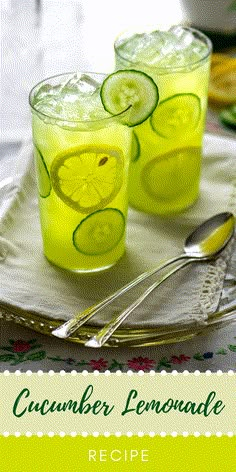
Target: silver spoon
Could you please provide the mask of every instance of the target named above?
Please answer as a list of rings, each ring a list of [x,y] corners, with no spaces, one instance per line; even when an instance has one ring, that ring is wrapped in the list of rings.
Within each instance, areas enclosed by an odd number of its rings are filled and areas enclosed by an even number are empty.
[[[233,213],[225,212],[216,215],[206,221],[197,228],[187,238],[184,245],[184,253],[166,261],[163,265],[145,272],[129,283],[97,304],[90,307],[84,311],[52,331],[52,334],[60,338],[67,338],[92,317],[117,298],[149,277],[157,273],[169,265],[183,259],[187,259],[184,263],[174,269],[146,290],[142,296],[129,307],[113,319],[99,331],[99,333],[87,342],[85,346],[96,347],[101,347],[118,327],[127,317],[148,295],[153,290],[171,275],[178,270],[191,262],[201,261],[210,259],[216,256],[226,245],[232,237],[234,230],[234,218]]]

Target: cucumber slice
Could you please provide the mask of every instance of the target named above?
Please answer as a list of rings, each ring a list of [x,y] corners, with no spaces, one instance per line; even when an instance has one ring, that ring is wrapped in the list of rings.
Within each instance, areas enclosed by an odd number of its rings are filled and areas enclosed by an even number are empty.
[[[129,117],[126,124],[129,126],[134,126],[142,123],[150,116],[157,106],[159,99],[159,95],[158,88],[153,79],[143,72],[136,70],[120,70],[113,73],[106,78],[103,83],[100,92],[101,100],[106,111],[114,115],[119,114],[130,106],[130,110]]]
[[[36,174],[37,180],[38,191],[41,198],[46,198],[50,195],[52,186],[51,187],[51,182],[48,169],[42,154],[38,147],[34,144],[34,150],[36,166],[37,176]]]
[[[201,106],[200,99],[197,95],[190,93],[183,93],[174,95],[162,101],[151,117],[150,122],[152,127],[155,132],[165,138],[169,138],[176,137],[184,132],[191,132],[195,130],[199,122],[201,114]]]
[[[222,110],[219,116],[221,123],[225,126],[231,129],[236,130],[236,105],[233,106],[227,109]]]
[[[137,161],[140,156],[140,145],[137,134],[133,131],[132,137],[131,150],[131,161],[133,162]]]
[[[84,218],[76,228],[73,233],[73,243],[76,249],[80,252],[87,255],[101,255],[107,253],[117,246],[123,235],[125,230],[125,218],[122,212],[119,210],[111,208],[97,211]]]

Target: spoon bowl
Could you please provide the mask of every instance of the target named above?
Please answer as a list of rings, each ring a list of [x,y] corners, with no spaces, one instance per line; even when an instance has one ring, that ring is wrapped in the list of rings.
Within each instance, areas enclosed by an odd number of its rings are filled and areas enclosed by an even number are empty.
[[[187,257],[202,259],[209,258],[213,257],[223,250],[231,238],[234,232],[234,217],[232,213],[228,212],[224,212],[216,215],[207,220],[195,229],[186,239],[184,246],[184,251]]]

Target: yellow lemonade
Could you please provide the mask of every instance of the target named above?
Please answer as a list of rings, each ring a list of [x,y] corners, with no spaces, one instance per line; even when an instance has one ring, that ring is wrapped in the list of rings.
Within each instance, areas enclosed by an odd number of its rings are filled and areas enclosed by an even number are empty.
[[[206,117],[211,45],[209,40],[201,33],[192,29],[179,26],[175,26],[166,31],[153,31],[146,33],[123,35],[115,42],[116,62],[117,69],[127,68],[140,70],[151,76],[158,86],[159,94],[159,103],[149,118],[141,124],[133,128],[132,137],[132,157],[129,178],[129,203],[138,210],[161,215],[169,215],[180,212],[191,205],[198,198],[201,164],[202,141]]]
[[[127,187],[129,160],[131,141],[131,130],[122,123],[122,116],[112,116],[105,111],[100,100],[100,87],[104,77],[99,74],[77,74],[59,76],[46,80],[35,87],[30,94],[30,103],[32,111],[33,138],[40,213],[44,252],[47,259],[56,265],[69,270],[80,272],[91,272],[105,269],[115,264],[124,253],[127,212]]]

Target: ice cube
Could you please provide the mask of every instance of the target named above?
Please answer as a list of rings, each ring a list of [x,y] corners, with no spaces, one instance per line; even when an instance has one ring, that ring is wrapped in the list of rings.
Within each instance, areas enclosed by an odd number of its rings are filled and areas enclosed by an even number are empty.
[[[92,94],[99,88],[100,84],[90,76],[86,74],[84,74],[76,73],[69,77],[61,86],[60,93],[64,95],[66,93],[73,91],[73,92],[78,94],[79,95],[81,94],[90,95]]]
[[[60,91],[60,87],[59,85],[55,86],[53,86],[49,84],[45,84],[40,87],[40,88],[36,93],[34,99],[35,104],[39,104],[45,100],[47,100],[48,98],[52,98],[57,97]]]
[[[140,55],[139,54],[142,50],[145,41],[143,37],[145,35],[138,34],[136,34],[130,38],[126,41],[121,44],[119,48],[121,55],[124,53],[125,57],[132,61],[137,59],[136,58]]]
[[[169,31],[173,34],[174,40],[175,38],[174,45],[176,50],[181,49],[185,49],[189,47],[193,43],[195,38],[191,32],[185,29],[178,25],[171,27]]]
[[[135,48],[133,53],[135,60],[146,63],[150,65],[154,65],[158,63],[172,47],[170,44],[166,44],[166,39],[160,31],[152,31],[154,32],[144,34],[139,36],[139,42]]]
[[[182,26],[178,25],[174,25],[169,28],[169,32],[170,32],[177,38],[181,37],[184,31],[185,31]]]
[[[50,95],[49,97],[41,100],[36,103],[35,106],[36,110],[46,115],[56,117],[60,116],[61,110],[61,105],[60,101],[55,99],[56,98],[50,98]]]
[[[183,49],[187,48],[193,44],[194,38],[191,32],[186,31],[181,35],[180,40],[177,46],[178,49]]]

